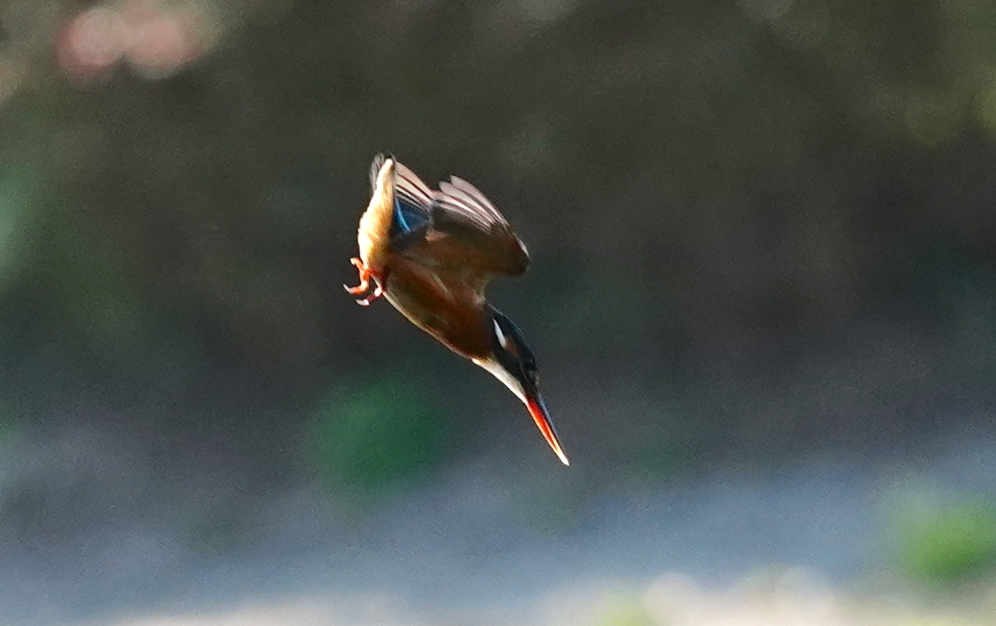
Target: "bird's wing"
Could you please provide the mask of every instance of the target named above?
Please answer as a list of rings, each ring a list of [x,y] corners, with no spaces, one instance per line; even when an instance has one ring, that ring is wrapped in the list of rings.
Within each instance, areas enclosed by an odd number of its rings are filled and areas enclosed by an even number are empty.
[[[453,176],[450,181],[441,183],[432,205],[431,222],[422,239],[405,251],[405,255],[436,270],[444,280],[455,280],[472,287],[480,293],[488,281],[496,274],[521,275],[528,267],[528,255],[524,245],[500,212],[482,193],[469,183]]]
[[[395,160],[393,187],[393,209],[389,235],[390,245],[393,250],[400,250],[421,238],[431,222],[432,206],[434,194],[422,180],[406,166]],[[376,189],[378,174],[388,158],[379,153],[372,163],[370,173],[372,187]]]
[[[445,219],[464,223],[485,232],[489,232],[496,229],[503,229],[510,232],[511,228],[505,218],[483,193],[466,181],[454,176],[447,182],[440,183],[440,189],[436,196],[435,213]]]

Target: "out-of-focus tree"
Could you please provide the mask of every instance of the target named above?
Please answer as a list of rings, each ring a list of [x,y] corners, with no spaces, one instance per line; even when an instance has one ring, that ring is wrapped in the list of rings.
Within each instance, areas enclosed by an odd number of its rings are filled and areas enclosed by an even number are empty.
[[[751,449],[777,440],[818,439],[865,428],[869,439],[923,422],[947,402],[992,402],[989,380],[996,369],[993,263],[996,239],[989,203],[996,128],[996,3],[931,0],[868,3],[857,0],[743,0],[736,2],[605,0],[519,0],[512,2],[256,2],[120,0],[91,3],[15,0],[3,5],[0,56],[0,287],[3,297],[0,331],[13,381],[33,378],[24,364],[49,359],[92,373],[106,368],[169,394],[208,385],[211,368],[230,367],[278,385],[301,406],[324,396],[332,381],[362,379],[402,353],[423,368],[444,363],[447,356],[381,306],[360,312],[338,287],[349,275],[356,219],[366,200],[365,164],[376,151],[391,150],[432,182],[453,172],[476,183],[508,214],[532,249],[536,269],[514,286],[495,285],[495,301],[521,321],[554,382],[596,396],[624,396],[644,410],[606,412],[575,427],[580,440],[643,459],[735,438]],[[442,364],[440,376],[473,376],[462,368]]]

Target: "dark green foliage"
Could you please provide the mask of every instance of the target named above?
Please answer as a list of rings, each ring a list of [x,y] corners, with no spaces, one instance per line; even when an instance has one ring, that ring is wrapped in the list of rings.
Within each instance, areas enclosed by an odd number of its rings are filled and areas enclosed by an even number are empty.
[[[900,561],[905,571],[913,577],[936,583],[947,583],[985,572],[996,563],[996,504],[988,501],[977,500],[915,508],[905,513],[897,525],[897,550]]]
[[[445,431],[440,412],[416,386],[387,378],[348,390],[340,388],[328,394],[320,403],[311,420],[311,459],[318,474],[333,489],[355,495],[411,484],[423,477],[442,460]]]

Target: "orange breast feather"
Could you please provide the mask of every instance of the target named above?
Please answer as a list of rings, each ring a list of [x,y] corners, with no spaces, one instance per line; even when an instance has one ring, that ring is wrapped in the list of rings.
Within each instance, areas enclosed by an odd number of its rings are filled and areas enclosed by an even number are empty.
[[[360,256],[365,266],[373,272],[379,274],[383,272],[389,252],[389,240],[394,202],[394,174],[395,162],[391,159],[387,159],[379,171],[376,184],[370,201],[360,220],[358,231],[358,241]]]

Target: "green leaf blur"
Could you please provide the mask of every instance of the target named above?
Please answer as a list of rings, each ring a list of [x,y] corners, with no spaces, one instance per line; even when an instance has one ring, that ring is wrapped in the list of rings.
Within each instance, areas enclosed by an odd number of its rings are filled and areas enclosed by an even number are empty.
[[[444,425],[439,412],[418,388],[407,383],[386,378],[349,391],[336,390],[330,393],[321,401],[312,418],[311,429],[311,459],[318,474],[331,488],[357,495],[410,484],[424,477],[439,460],[444,433]]]
[[[996,505],[986,501],[972,501],[933,507],[929,506],[908,512],[898,527],[898,549],[901,562],[907,574],[915,578],[936,583],[947,583],[982,573],[996,562]]]

